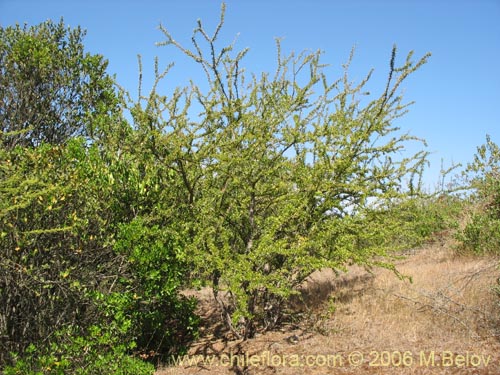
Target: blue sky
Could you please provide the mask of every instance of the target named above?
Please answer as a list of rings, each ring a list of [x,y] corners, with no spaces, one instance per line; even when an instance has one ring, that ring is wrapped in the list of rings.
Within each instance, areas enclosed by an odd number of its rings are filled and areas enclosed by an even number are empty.
[[[370,88],[379,93],[384,87],[392,45],[397,44],[401,62],[410,50],[415,50],[415,58],[431,51],[432,56],[427,64],[414,74],[404,85],[406,100],[416,102],[397,124],[414,135],[426,139],[431,156],[431,167],[425,178],[429,188],[437,183],[442,158],[448,167],[452,162],[466,163],[471,160],[477,147],[485,141],[485,135],[490,134],[495,143],[500,143],[500,0],[355,0],[351,1],[305,0],[245,0],[227,0],[226,22],[221,36],[223,41],[230,41],[239,33],[237,48],[250,47],[245,66],[250,72],[273,71],[275,64],[275,37],[282,37],[284,51],[324,50],[323,62],[330,64],[328,71],[331,81],[339,77],[341,64],[345,62],[352,47],[357,46],[351,73],[352,80],[360,80],[372,67],[376,70]],[[137,53],[143,56],[146,89],[152,75],[154,56],[159,56],[161,65],[177,63],[161,87],[167,94],[177,86],[185,86],[190,78],[198,80],[203,77],[173,48],[155,46],[155,42],[165,40],[158,28],[160,22],[171,31],[174,37],[187,45],[199,17],[210,30],[217,24],[221,1],[211,0],[156,1],[106,0],[0,0],[0,23],[3,27],[17,23],[33,25],[48,19],[57,21],[62,17],[69,26],[81,25],[88,32],[84,43],[90,52],[103,54],[109,61],[109,73],[116,74],[118,82],[132,93],[136,93],[138,80]]]

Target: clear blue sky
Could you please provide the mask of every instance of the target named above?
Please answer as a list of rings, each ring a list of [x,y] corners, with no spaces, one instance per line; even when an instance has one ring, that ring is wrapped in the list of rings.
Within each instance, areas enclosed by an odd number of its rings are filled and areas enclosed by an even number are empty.
[[[414,50],[417,57],[431,51],[432,56],[428,63],[405,83],[405,98],[417,102],[397,125],[426,140],[431,154],[431,168],[425,179],[430,187],[437,182],[441,158],[447,166],[452,162],[468,163],[472,158],[477,146],[484,142],[487,133],[496,143],[500,142],[500,0],[352,0],[303,0],[227,0],[226,22],[222,36],[227,42],[240,33],[237,48],[251,47],[246,66],[251,71],[273,71],[275,64],[275,37],[283,37],[284,51],[324,50],[324,63],[332,64],[329,73],[332,81],[339,76],[341,64],[346,61],[352,46],[356,45],[355,61],[352,67],[352,79],[360,79],[370,68],[375,68],[373,91],[383,91],[392,45],[397,44],[402,60],[409,50]],[[168,94],[175,86],[184,86],[190,78],[199,79],[200,75],[173,49],[155,47],[155,43],[164,39],[157,27],[161,21],[178,40],[187,44],[198,17],[210,28],[217,24],[221,1],[211,0],[156,1],[106,0],[0,0],[0,23],[3,27],[17,23],[33,25],[48,19],[58,21],[62,16],[69,26],[81,25],[88,32],[84,43],[89,51],[103,54],[109,61],[109,72],[116,75],[119,83],[134,94],[137,88],[137,53],[142,55],[147,84],[152,74],[154,56],[159,56],[161,64],[177,63],[162,88]]]

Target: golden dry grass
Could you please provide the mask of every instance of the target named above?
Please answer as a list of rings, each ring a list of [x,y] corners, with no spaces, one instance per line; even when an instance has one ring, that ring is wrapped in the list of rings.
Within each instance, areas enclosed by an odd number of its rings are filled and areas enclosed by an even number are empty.
[[[413,282],[399,280],[391,271],[379,269],[371,274],[362,269],[354,267],[345,275],[335,276],[332,272],[324,271],[313,274],[305,287],[301,304],[303,313],[298,323],[244,342],[225,339],[217,320],[218,313],[209,293],[201,293],[200,308],[206,322],[202,336],[192,347],[189,353],[194,363],[167,367],[158,371],[157,375],[180,374],[364,374],[500,374],[500,315],[499,300],[492,289],[499,275],[497,258],[457,257],[449,244],[436,243],[414,251],[398,264],[398,270],[411,278]],[[357,367],[348,362],[355,359],[359,352],[364,358]],[[214,360],[214,364],[202,363],[202,359]],[[253,360],[254,366],[243,362]]]

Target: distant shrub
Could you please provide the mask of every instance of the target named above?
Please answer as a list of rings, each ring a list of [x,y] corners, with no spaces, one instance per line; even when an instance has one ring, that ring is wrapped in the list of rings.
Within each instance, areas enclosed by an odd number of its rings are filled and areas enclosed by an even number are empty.
[[[184,280],[186,265],[181,237],[169,230],[161,215],[151,215],[159,201],[152,187],[161,172],[142,173],[145,167],[139,157],[121,154],[120,158],[96,145],[88,145],[83,139],[72,139],[65,146],[43,145],[33,148],[0,149],[0,230],[0,366],[5,366],[4,372],[12,374],[125,374],[144,373],[149,368],[129,355],[148,353],[150,359],[182,352],[187,342],[195,336],[198,319],[194,314],[195,302],[179,295],[178,290]]]
[[[385,216],[386,225],[392,225],[400,229],[394,231],[391,240],[395,249],[409,249],[420,245],[426,242],[435,240],[443,232],[456,227],[457,223],[457,219],[462,209],[463,202],[458,198],[451,195],[442,195],[438,196],[428,195],[418,195],[390,205],[384,212]]]
[[[469,183],[469,186],[473,193],[471,199],[473,212],[470,218],[465,224],[464,229],[457,234],[457,238],[460,242],[460,250],[477,254],[491,253],[500,254],[500,148],[487,136],[486,143],[478,148],[475,156],[473,162],[469,164],[465,173]]]
[[[473,214],[471,218],[462,231],[458,233],[457,237],[461,242],[460,251],[470,251],[476,254],[495,253],[500,253],[500,220],[492,217],[482,212]]]

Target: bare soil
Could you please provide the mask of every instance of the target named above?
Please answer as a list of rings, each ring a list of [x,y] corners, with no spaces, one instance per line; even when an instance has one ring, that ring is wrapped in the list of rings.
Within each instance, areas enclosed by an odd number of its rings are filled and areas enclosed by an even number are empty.
[[[378,269],[371,272],[352,266],[348,273],[338,276],[327,270],[313,274],[304,287],[303,300],[296,304],[302,306],[302,312],[296,322],[246,341],[232,340],[220,322],[220,313],[209,290],[195,292],[200,301],[199,311],[204,321],[200,339],[194,343],[182,363],[161,368],[155,375],[210,374],[457,374],[500,374],[500,301],[493,288],[500,280],[499,260],[491,257],[472,257],[458,256],[449,242],[441,240],[407,253],[404,259],[397,262],[397,269],[408,278],[401,280],[390,270]]]

